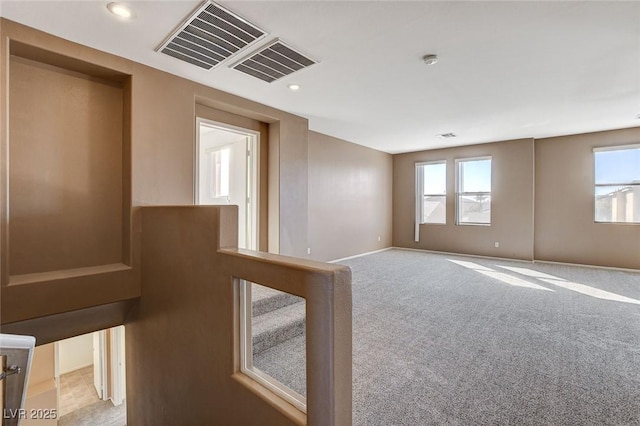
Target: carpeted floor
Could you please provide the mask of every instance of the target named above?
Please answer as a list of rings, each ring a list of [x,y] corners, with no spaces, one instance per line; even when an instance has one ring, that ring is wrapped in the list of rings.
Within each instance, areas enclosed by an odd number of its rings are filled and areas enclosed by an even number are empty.
[[[353,269],[353,418],[356,425],[640,425],[640,274],[636,273],[559,265],[504,261],[399,250],[391,250],[342,262]],[[295,339],[261,354],[260,366],[300,391],[304,391],[304,344]]]

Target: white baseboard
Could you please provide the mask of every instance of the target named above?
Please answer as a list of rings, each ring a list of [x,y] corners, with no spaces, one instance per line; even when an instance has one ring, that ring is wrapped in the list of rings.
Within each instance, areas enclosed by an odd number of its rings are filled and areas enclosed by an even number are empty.
[[[548,261],[538,260],[534,260],[533,263],[552,264],[559,265],[563,265],[577,267],[582,267],[594,269],[600,269],[618,271],[634,273],[640,274],[640,269],[636,269],[615,267],[602,266],[596,265],[582,264],[562,262]]]
[[[528,263],[530,264],[534,262],[531,260],[520,259],[489,256],[478,255],[461,253],[450,252],[430,250],[424,249],[419,249],[403,247],[391,247],[394,249],[410,251],[422,252],[436,254],[455,256],[467,257],[488,259],[497,260],[506,260],[510,261]]]
[[[640,269],[637,269],[614,267],[573,263],[538,260],[531,260],[479,255],[460,253],[413,248],[393,246],[377,250],[329,261],[326,263],[336,263],[347,260],[365,256],[394,249],[401,250],[436,254],[486,259],[519,262],[531,264],[536,263],[561,265],[599,269],[636,273],[640,274]]]
[[[528,260],[511,258],[497,257],[479,255],[458,253],[421,249],[402,247],[391,247],[394,249],[410,251],[423,252],[437,254],[457,256],[488,259],[521,262],[531,264],[537,263],[550,264],[563,265],[577,267],[610,270],[635,273],[640,273],[640,269],[622,268],[584,264],[536,260]]]
[[[388,247],[386,248],[385,248],[369,252],[359,254],[351,256],[333,260],[327,261],[327,263],[337,263],[341,261],[352,259],[369,255],[382,252],[393,249],[395,247]]]
[[[78,366],[77,365],[72,367],[73,368],[65,371],[61,370],[60,369],[59,374],[62,375],[76,371],[91,366],[93,366],[93,362],[90,362],[90,363]]]

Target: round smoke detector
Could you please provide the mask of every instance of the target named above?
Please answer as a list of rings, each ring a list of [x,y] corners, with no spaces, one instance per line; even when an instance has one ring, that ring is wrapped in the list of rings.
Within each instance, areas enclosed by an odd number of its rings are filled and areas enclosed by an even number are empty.
[[[438,62],[438,58],[437,55],[431,54],[427,55],[426,54],[423,58],[424,63],[429,66],[429,65],[433,65],[437,63]]]

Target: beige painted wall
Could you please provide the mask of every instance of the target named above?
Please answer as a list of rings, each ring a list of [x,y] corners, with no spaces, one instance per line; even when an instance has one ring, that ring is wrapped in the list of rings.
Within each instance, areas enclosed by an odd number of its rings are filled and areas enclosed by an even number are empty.
[[[3,324],[124,300],[139,295],[135,268],[138,252],[132,251],[130,179],[130,115],[130,82],[127,65],[117,58],[107,64],[93,51],[2,19],[0,51],[1,69],[10,71],[0,74],[0,84],[10,90],[10,96],[3,96],[0,127],[9,130],[0,134],[0,191],[7,202],[0,204],[0,285],[2,289],[1,319]]]
[[[4,19],[1,28],[0,69],[7,70],[14,61],[9,53],[96,77],[115,79],[122,82],[125,101],[122,108],[122,174],[116,173],[106,183],[114,186],[121,180],[122,214],[109,214],[108,218],[121,222],[125,239],[117,250],[123,264],[112,267],[105,264],[113,261],[111,255],[100,257],[95,269],[69,270],[77,265],[58,263],[47,264],[45,258],[33,260],[28,269],[9,270],[9,253],[25,244],[12,237],[16,232],[9,233],[9,212],[17,212],[7,203],[0,204],[0,283],[2,287],[2,322],[6,323],[81,309],[135,297],[140,294],[137,263],[140,258],[135,206],[151,205],[194,204],[195,109],[197,104],[265,123],[269,126],[268,133],[275,141],[263,163],[269,158],[268,185],[269,210],[274,214],[268,217],[269,247],[284,254],[306,257],[307,237],[307,140],[308,124],[306,119],[165,73],[140,64],[61,39]],[[11,201],[25,192],[26,187],[10,175],[10,145],[19,146],[24,138],[16,138],[3,131],[0,135],[0,196]],[[65,234],[46,237],[40,243],[46,247],[53,239],[62,247],[68,241],[77,241],[76,248],[91,241],[92,235],[83,232],[67,230]],[[14,114],[21,109],[7,103],[8,96],[2,96],[1,105],[0,128],[7,129],[6,113]],[[67,158],[49,156],[50,166],[61,168],[73,166]],[[0,84],[5,89],[19,78],[3,71]],[[84,196],[66,206],[76,213],[81,214]],[[98,182],[100,169],[91,167],[87,182]],[[15,276],[22,272],[51,271],[44,275]],[[70,125],[66,124],[57,129],[57,135],[64,135]],[[58,111],[54,108],[48,112],[55,123]],[[34,214],[33,209],[28,209],[23,215]],[[83,261],[81,267],[95,262]],[[132,215],[128,205],[135,207]]]
[[[9,229],[11,240],[9,247],[9,274],[16,275],[123,262],[123,227],[122,218],[123,186],[122,167],[123,125],[122,121],[124,96],[122,85],[13,56],[10,62],[9,181]]]
[[[57,419],[59,415],[56,411],[58,406],[56,382],[55,381],[55,366],[54,343],[48,344],[36,347],[33,356],[28,385],[27,386],[27,396],[25,404],[26,418],[20,424],[24,426],[53,426],[57,424]],[[31,416],[33,410],[43,410],[48,414],[54,414],[48,418],[38,418],[37,415]]]
[[[127,399],[128,424],[140,425],[181,424],[188,425],[269,425],[280,426],[302,424],[330,426],[351,424],[351,317],[351,277],[349,268],[249,251],[237,251],[237,208],[233,206],[184,206],[180,207],[147,207],[142,209],[143,247],[143,297],[126,321]],[[239,331],[239,290],[233,276],[269,286],[306,298],[307,404],[307,415],[246,375],[240,374]]]
[[[89,333],[71,338],[62,340],[58,342],[58,370],[59,374],[65,374],[88,366],[93,365],[93,333]]]
[[[533,139],[523,139],[519,140],[394,155],[393,200],[393,246],[430,250],[532,260],[533,254]],[[455,225],[455,169],[454,160],[492,155],[492,205],[491,226]],[[420,226],[420,242],[414,242],[415,194],[415,162],[436,161],[447,160],[447,223],[443,225],[439,224],[424,224]],[[494,248],[495,241],[499,242],[500,248]]]
[[[55,349],[53,343],[37,346],[34,351],[30,373],[28,387],[40,384],[40,383],[55,379]]]
[[[233,371],[230,337],[234,330],[229,275],[221,282],[220,268],[228,266],[226,262],[211,263],[206,250],[185,259],[190,264],[196,257],[200,262],[174,278],[147,265],[145,287],[141,290],[141,205],[194,204],[195,109],[198,104],[269,124],[268,186],[270,211],[269,224],[269,246],[284,254],[306,257],[308,216],[307,196],[308,120],[232,95],[7,21],[2,19],[0,38],[0,69],[7,70],[11,61],[9,48],[22,44],[22,51],[36,51],[37,61],[83,72],[97,77],[111,73],[124,76],[123,135],[123,174],[130,172],[122,187],[122,206],[132,205],[131,263],[78,270],[59,269],[42,274],[12,275],[9,271],[9,248],[16,243],[9,233],[8,213],[12,210],[5,202],[0,207],[0,273],[2,288],[2,324],[26,324],[34,335],[44,335],[54,317],[57,339],[97,330],[109,313],[99,308],[141,296],[127,323],[128,393],[130,397],[129,414],[133,424],[179,423],[224,417],[223,424],[263,424],[304,423],[304,417],[281,402],[260,403],[265,390],[239,377],[230,382]],[[318,324],[308,341],[317,341],[309,359],[316,366],[308,378],[317,382],[309,391],[310,424],[350,424],[351,414],[351,339],[350,274],[342,268],[339,291],[325,284],[338,267],[306,264],[294,266],[297,272],[288,278],[262,259],[255,259],[256,268],[243,268],[244,261],[237,261],[236,273],[268,269],[271,282],[310,287],[308,296],[317,299],[308,310],[308,324]],[[18,194],[21,188],[10,188],[9,143],[20,143],[3,131],[0,135],[0,192],[3,199]],[[204,239],[207,250],[216,249],[209,216],[200,221],[183,223],[197,241]],[[169,228],[172,244],[155,247],[171,259],[185,260],[182,235],[177,235]],[[7,97],[1,98],[0,128],[7,129]],[[9,87],[11,76],[4,71],[0,77],[0,87]],[[68,162],[51,156],[50,163],[60,167],[69,166]],[[230,397],[239,391],[249,394],[243,403]],[[122,217],[123,227],[128,227],[129,208]],[[191,282],[188,274],[196,274],[198,282]],[[188,363],[190,355],[200,357],[193,363]],[[183,285],[198,285],[187,292]],[[312,268],[323,270],[310,277]],[[173,366],[183,366],[174,375]],[[123,242],[123,258],[128,249]]]
[[[268,236],[279,240],[279,253],[306,257],[307,191],[307,150],[306,146],[308,123],[305,119],[259,104],[138,64],[134,63],[132,96],[134,120],[132,124],[133,156],[133,205],[146,205],[193,204],[195,128],[194,122],[196,103],[253,119],[270,124],[279,123],[278,139],[272,143],[279,144],[280,157],[278,162],[279,172],[274,175],[269,170],[269,181],[278,182],[279,198],[272,201],[280,204],[279,217],[268,218],[278,222],[278,234]]]
[[[640,269],[640,224],[607,224],[594,222],[594,167],[593,148],[638,143],[640,139],[640,127],[621,130],[543,139],[536,140],[535,251],[535,259],[542,260]]]
[[[333,260],[380,249],[391,246],[392,174],[393,163],[391,155],[314,132],[309,132],[309,246],[311,250],[311,257],[318,260]]]

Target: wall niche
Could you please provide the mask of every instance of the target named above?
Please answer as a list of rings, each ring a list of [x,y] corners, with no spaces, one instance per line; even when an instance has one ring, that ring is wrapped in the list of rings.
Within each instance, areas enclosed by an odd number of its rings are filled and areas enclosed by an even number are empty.
[[[102,268],[107,270],[131,265],[131,189],[130,128],[131,76],[11,40],[9,66],[9,123],[8,264],[10,283],[16,279],[21,282],[30,274],[45,275],[54,271],[63,276],[65,271],[78,276],[84,268]]]

